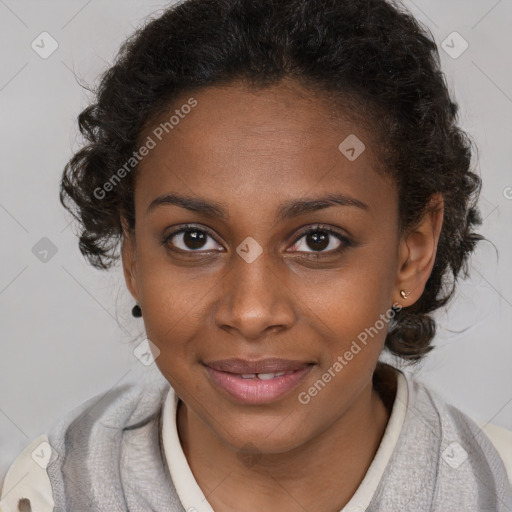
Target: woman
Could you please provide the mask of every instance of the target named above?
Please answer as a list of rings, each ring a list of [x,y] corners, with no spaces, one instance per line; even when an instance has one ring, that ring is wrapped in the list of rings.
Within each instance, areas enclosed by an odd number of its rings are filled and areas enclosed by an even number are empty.
[[[81,225],[80,250],[93,266],[107,270],[121,256],[126,284],[136,303],[132,313],[143,320],[149,349],[140,360],[153,358],[159,371],[138,386],[118,387],[79,406],[24,451],[27,465],[15,462],[4,484],[2,510],[66,510],[309,511],[512,510],[512,491],[498,440],[491,441],[474,421],[406,374],[378,360],[383,350],[414,364],[431,351],[436,327],[431,314],[451,299],[458,275],[467,276],[467,260],[482,236],[472,231],[481,221],[476,203],[482,182],[470,168],[471,140],[456,124],[457,106],[449,96],[434,42],[402,6],[382,0],[331,1],[309,0],[187,0],[173,7],[135,33],[122,47],[116,62],[104,75],[95,102],[79,115],[79,127],[87,142],[67,164],[61,183],[61,200]]]

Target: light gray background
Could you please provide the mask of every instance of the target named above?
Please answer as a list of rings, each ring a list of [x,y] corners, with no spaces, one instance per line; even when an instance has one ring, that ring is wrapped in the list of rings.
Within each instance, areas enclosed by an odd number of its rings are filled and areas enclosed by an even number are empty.
[[[89,267],[79,252],[68,215],[58,202],[58,186],[62,168],[77,145],[76,117],[91,96],[79,86],[74,76],[91,85],[111,63],[120,43],[151,13],[158,14],[168,2],[73,0],[52,1],[0,0],[0,128],[1,152],[0,225],[2,263],[0,271],[0,312],[2,329],[0,359],[0,481],[14,458],[34,437],[46,432],[59,416],[86,399],[121,382],[137,380],[145,369],[132,354],[133,341],[145,339],[142,321],[131,318],[132,299],[125,287],[120,267],[106,274]],[[472,278],[461,283],[455,303],[445,312],[439,312],[437,347],[418,371],[418,376],[468,415],[512,429],[512,240],[512,204],[511,141],[512,89],[510,52],[511,41],[512,2],[508,0],[416,0],[405,4],[433,33],[439,46],[445,73],[461,109],[461,124],[475,139],[480,151],[474,160],[484,182],[481,206],[485,220],[481,232],[497,246],[499,258],[492,245],[484,242],[472,260]],[[48,59],[42,59],[30,46],[43,30],[49,32],[60,46]],[[461,56],[454,60],[441,47],[441,43],[455,30],[470,44]],[[55,255],[42,263],[31,250],[42,237],[48,237],[57,248]]]

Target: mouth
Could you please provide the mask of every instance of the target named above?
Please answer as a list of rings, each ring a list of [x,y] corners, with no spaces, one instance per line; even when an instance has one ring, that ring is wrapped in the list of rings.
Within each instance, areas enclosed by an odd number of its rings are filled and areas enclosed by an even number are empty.
[[[214,361],[203,363],[207,366],[219,371],[243,375],[288,372],[296,371],[312,363],[299,360],[292,360],[280,358],[268,358],[256,360],[249,360],[238,358],[227,359]]]
[[[289,393],[301,383],[310,372],[314,364],[302,361],[271,358],[255,361],[236,359],[210,362],[205,364],[205,368],[210,381],[214,386],[238,401],[247,404],[260,404],[269,403],[277,400]]]

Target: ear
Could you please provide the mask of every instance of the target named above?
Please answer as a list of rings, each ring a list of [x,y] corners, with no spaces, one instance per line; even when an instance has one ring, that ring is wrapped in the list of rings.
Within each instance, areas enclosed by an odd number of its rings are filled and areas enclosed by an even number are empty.
[[[393,303],[398,303],[405,307],[412,305],[420,298],[425,288],[426,283],[432,271],[434,264],[443,221],[444,202],[442,194],[437,193],[432,196],[429,209],[418,225],[401,239],[399,249],[399,263]],[[400,290],[404,290],[406,294],[406,299],[400,295]]]
[[[121,250],[121,254],[124,276],[127,287],[134,299],[137,301],[139,296],[138,291],[136,265],[137,261],[136,254],[135,233],[129,229],[127,220],[123,217],[121,221],[123,228],[123,236]]]

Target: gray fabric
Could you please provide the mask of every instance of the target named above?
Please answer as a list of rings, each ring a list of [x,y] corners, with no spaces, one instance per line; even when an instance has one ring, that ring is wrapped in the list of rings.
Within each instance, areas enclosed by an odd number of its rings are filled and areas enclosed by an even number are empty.
[[[171,479],[164,455],[161,433],[162,409],[170,385],[160,373],[155,372],[139,384],[117,387],[82,404],[59,421],[48,435],[49,441],[57,455],[53,455],[47,469],[52,484],[55,504],[54,512],[75,511],[185,512]],[[398,443],[367,512],[491,512],[512,512],[512,492],[502,460],[492,444],[471,419],[430,391],[405,373],[409,391],[409,404]],[[453,442],[457,442],[468,454],[468,458],[456,468],[449,465],[440,454]]]
[[[439,396],[406,374],[409,394],[409,401],[404,424],[392,456],[369,508],[369,512],[393,511],[438,512],[458,511],[471,512],[512,512],[512,491],[502,459],[490,441],[473,420],[454,407],[445,403]],[[469,454],[467,458],[459,467],[451,467],[441,455],[454,441]]]
[[[184,512],[171,479],[165,458],[161,436],[161,410],[169,389],[169,383],[158,373],[136,385],[125,385],[96,396],[70,411],[48,434],[49,443],[58,455],[52,457],[47,469],[52,485],[55,505],[54,512],[85,511],[105,512],[132,511],[175,511]]]

